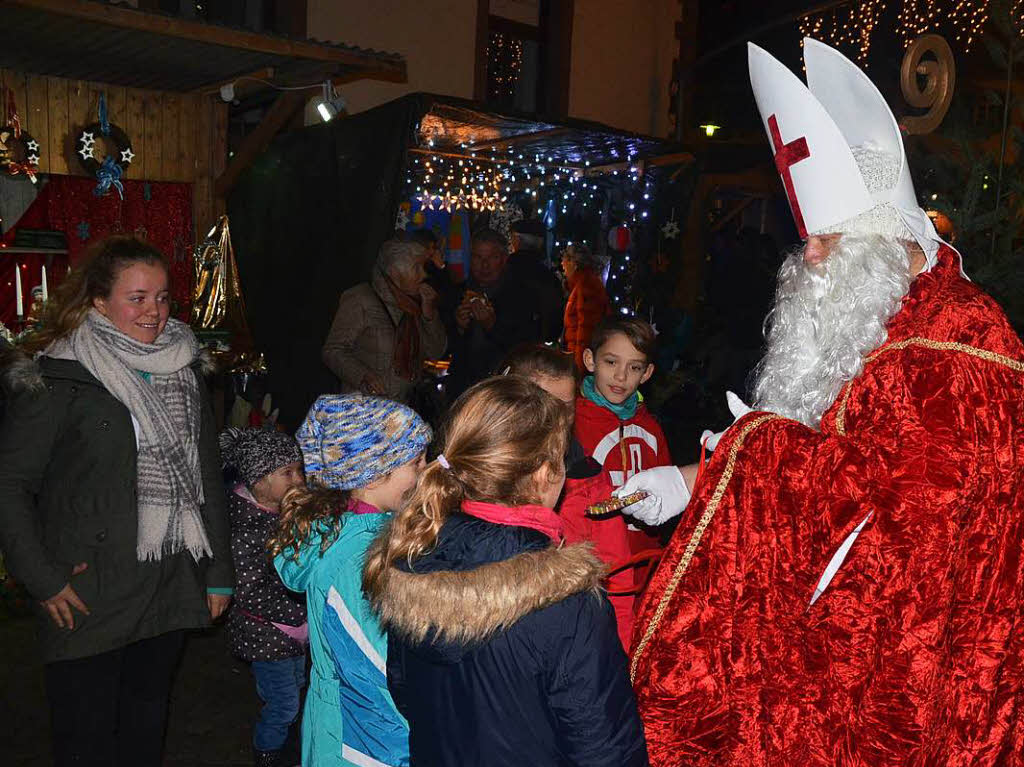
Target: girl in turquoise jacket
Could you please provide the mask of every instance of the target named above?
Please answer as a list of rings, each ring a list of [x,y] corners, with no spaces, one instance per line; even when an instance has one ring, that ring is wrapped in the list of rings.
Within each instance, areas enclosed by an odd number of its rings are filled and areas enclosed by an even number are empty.
[[[297,434],[310,487],[293,490],[283,503],[278,533],[269,544],[276,568],[287,588],[306,594],[312,669],[302,725],[303,767],[404,767],[409,764],[408,725],[395,708],[387,687],[386,670],[387,640],[362,593],[361,574],[366,551],[395,510],[412,494],[431,436],[430,428],[408,407],[388,400],[360,395],[331,395],[318,398]]]

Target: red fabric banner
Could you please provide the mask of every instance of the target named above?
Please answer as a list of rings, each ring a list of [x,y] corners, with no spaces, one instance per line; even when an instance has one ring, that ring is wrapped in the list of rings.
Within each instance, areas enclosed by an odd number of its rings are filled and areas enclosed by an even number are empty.
[[[51,292],[89,246],[110,234],[135,234],[147,240],[161,251],[171,263],[171,289],[174,315],[187,320],[192,280],[192,190],[190,184],[125,180],[123,201],[114,189],[101,198],[94,195],[95,179],[73,176],[49,175],[38,196],[21,218],[2,238],[3,246],[12,246],[17,228],[44,229],[64,232],[67,238],[69,255],[53,255],[47,269],[48,286]],[[41,268],[48,256],[39,254],[5,254],[0,247],[0,320],[13,329],[15,317],[14,270],[16,263],[22,265],[22,284],[25,312],[30,311],[32,287],[41,283]]]

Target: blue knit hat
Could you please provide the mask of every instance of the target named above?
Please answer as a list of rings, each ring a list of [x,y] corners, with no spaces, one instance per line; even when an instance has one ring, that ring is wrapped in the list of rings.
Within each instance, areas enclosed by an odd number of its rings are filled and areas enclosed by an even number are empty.
[[[357,394],[320,396],[295,435],[302,452],[307,478],[326,487],[345,490],[364,487],[376,479],[413,460],[426,450],[432,435],[430,427],[409,407],[387,399]]]

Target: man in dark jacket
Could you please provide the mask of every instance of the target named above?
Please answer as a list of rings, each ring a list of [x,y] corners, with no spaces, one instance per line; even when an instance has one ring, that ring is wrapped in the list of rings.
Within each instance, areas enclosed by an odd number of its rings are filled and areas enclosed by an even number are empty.
[[[519,345],[557,339],[560,329],[551,326],[551,319],[547,317],[550,307],[545,306],[536,283],[528,274],[529,270],[513,265],[506,242],[500,234],[491,230],[481,230],[474,235],[471,248],[470,277],[460,290],[458,303],[451,318],[450,346],[453,356],[447,388],[450,401],[471,385],[493,373],[510,350]]]
[[[548,265],[545,250],[546,227],[541,220],[520,220],[512,224],[510,246],[509,269],[525,286],[533,298],[536,320],[539,325],[539,341],[557,341],[562,332],[565,297],[560,280]]]

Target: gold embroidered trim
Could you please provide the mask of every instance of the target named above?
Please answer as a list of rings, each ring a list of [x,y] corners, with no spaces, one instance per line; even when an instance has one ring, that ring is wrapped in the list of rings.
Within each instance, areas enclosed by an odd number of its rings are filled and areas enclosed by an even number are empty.
[[[1024,373],[1024,362],[993,352],[957,342],[948,342],[938,341],[921,337],[912,337],[883,347],[868,357],[865,363],[865,367],[885,352],[893,350],[901,350],[911,346],[917,346],[939,351],[950,351],[963,353],[985,361],[992,362],[1006,367],[1017,372]],[[846,384],[839,409],[836,416],[836,429],[839,434],[845,436],[845,415],[848,402],[852,389],[852,381]]]
[[[633,655],[630,668],[631,681],[635,680],[636,669],[641,656],[659,626],[670,599],[687,570],[705,532],[719,506],[734,472],[738,454],[750,432],[766,422],[783,418],[774,414],[767,414],[758,417],[747,423],[731,446],[725,469],[705,510],[694,530],[674,573],[659,602],[658,606]]]

